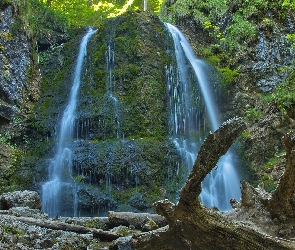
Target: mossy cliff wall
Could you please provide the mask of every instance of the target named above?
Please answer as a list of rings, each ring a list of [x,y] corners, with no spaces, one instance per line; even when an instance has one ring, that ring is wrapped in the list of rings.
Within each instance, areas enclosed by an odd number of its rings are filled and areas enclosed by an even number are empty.
[[[20,180],[16,175],[21,176],[21,182],[25,185],[31,185],[31,175],[30,170],[26,169],[19,175],[14,173],[18,172],[21,165],[20,158],[26,150],[27,128],[29,117],[34,105],[39,97],[39,86],[40,80],[39,73],[36,66],[37,62],[36,52],[34,54],[34,36],[30,27],[28,5],[26,1],[1,1],[0,4],[0,192],[19,188]]]
[[[168,197],[173,199],[179,186],[181,175],[176,176],[178,158],[176,150],[168,136],[168,109],[165,71],[165,67],[172,59],[165,53],[170,42],[164,24],[154,15],[144,12],[128,12],[121,16],[107,20],[106,24],[98,28],[96,33],[88,43],[77,107],[77,117],[74,130],[74,172],[73,177],[78,185],[79,209],[81,215],[94,214],[105,209],[111,208],[146,211],[151,208],[152,202],[160,198]],[[41,95],[32,124],[41,138],[48,138],[41,142],[38,151],[40,159],[36,164],[36,188],[39,189],[42,182],[46,181],[49,158],[53,156],[55,135],[59,121],[67,103],[72,81],[72,75],[81,38],[86,31],[82,28],[72,40],[63,44],[54,46],[39,53],[42,78]]]

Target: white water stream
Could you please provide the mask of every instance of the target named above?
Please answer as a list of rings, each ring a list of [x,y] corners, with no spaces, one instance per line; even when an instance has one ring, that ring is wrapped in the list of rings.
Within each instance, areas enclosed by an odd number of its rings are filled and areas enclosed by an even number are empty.
[[[75,183],[72,177],[72,153],[71,146],[73,138],[73,128],[77,103],[77,96],[80,85],[83,63],[86,53],[87,43],[91,37],[96,31],[90,28],[81,41],[74,74],[73,82],[67,107],[64,111],[62,119],[59,126],[59,131],[56,146],[56,152],[54,157],[51,161],[49,167],[49,180],[42,185],[42,210],[51,217],[58,216],[77,216],[77,201]]]
[[[195,107],[200,106],[198,96],[196,99],[194,91],[195,87],[189,76],[189,66],[193,71],[203,98],[208,116],[210,121],[210,129],[213,131],[217,130],[220,124],[218,117],[218,110],[211,92],[210,86],[210,82],[206,74],[208,71],[208,65],[204,62],[196,57],[189,43],[182,33],[173,24],[165,23],[173,39],[177,65],[177,73],[173,72],[173,68],[167,67],[168,90],[170,91],[170,123],[172,127],[172,134],[173,140],[183,159],[182,164],[186,166],[189,172],[192,168],[203,138],[200,137],[196,138],[196,134],[201,132],[200,130],[205,122],[199,121],[200,115]],[[208,207],[216,206],[222,211],[227,211],[231,209],[230,202],[232,198],[239,200],[241,195],[240,190],[240,182],[238,174],[232,162],[232,153],[228,152],[219,161],[216,167],[210,172],[202,183],[202,191],[199,198],[204,205]]]

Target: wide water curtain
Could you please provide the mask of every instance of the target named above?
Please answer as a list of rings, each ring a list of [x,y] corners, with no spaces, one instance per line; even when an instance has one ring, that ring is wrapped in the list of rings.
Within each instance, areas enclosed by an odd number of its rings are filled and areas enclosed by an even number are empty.
[[[187,172],[189,173],[197,156],[198,149],[204,138],[201,135],[210,131],[214,131],[219,127],[220,123],[218,116],[218,109],[210,87],[211,83],[207,74],[210,74],[211,67],[204,62],[196,57],[190,45],[184,35],[173,25],[166,23],[167,28],[173,38],[176,61],[176,70],[168,68],[167,73],[167,81],[170,98],[170,114],[171,136],[182,158],[181,166],[185,166]],[[202,192],[199,198],[203,204],[209,207],[215,206],[224,211],[231,210],[230,199],[240,199],[240,180],[232,162],[232,153],[228,153],[221,158],[216,167],[205,179],[202,184]],[[205,105],[205,111],[200,110]]]
[[[58,215],[77,216],[77,201],[75,183],[72,177],[72,151],[71,146],[73,138],[73,127],[75,119],[78,91],[80,86],[82,67],[83,69],[83,63],[86,53],[87,43],[91,37],[96,31],[90,28],[81,41],[76,63],[70,95],[68,103],[65,109],[61,120],[59,126],[58,136],[56,140],[56,152],[54,158],[51,159],[49,167],[49,180],[42,185],[42,201],[43,211],[47,213],[51,218]]]

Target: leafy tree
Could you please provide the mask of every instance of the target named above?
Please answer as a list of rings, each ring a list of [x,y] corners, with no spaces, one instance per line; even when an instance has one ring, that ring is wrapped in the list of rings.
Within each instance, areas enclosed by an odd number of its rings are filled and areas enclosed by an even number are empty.
[[[119,0],[111,1],[103,0],[105,1],[93,0],[38,0],[45,4],[52,9],[61,12],[73,25],[82,26],[95,26],[103,20],[107,18],[114,17],[120,15],[129,10],[131,11],[136,10],[143,10],[144,6],[144,0]],[[163,0],[151,0],[147,2],[147,6],[148,10],[155,13],[159,11]]]

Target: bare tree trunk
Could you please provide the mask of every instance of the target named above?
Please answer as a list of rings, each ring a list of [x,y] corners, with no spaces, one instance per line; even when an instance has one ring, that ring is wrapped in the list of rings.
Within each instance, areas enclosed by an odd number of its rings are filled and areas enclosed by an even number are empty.
[[[274,192],[268,206],[269,209],[273,218],[276,218],[283,222],[287,220],[295,220],[295,133],[289,133],[282,138],[285,147],[286,153],[286,166],[284,175],[281,178],[278,186]]]

